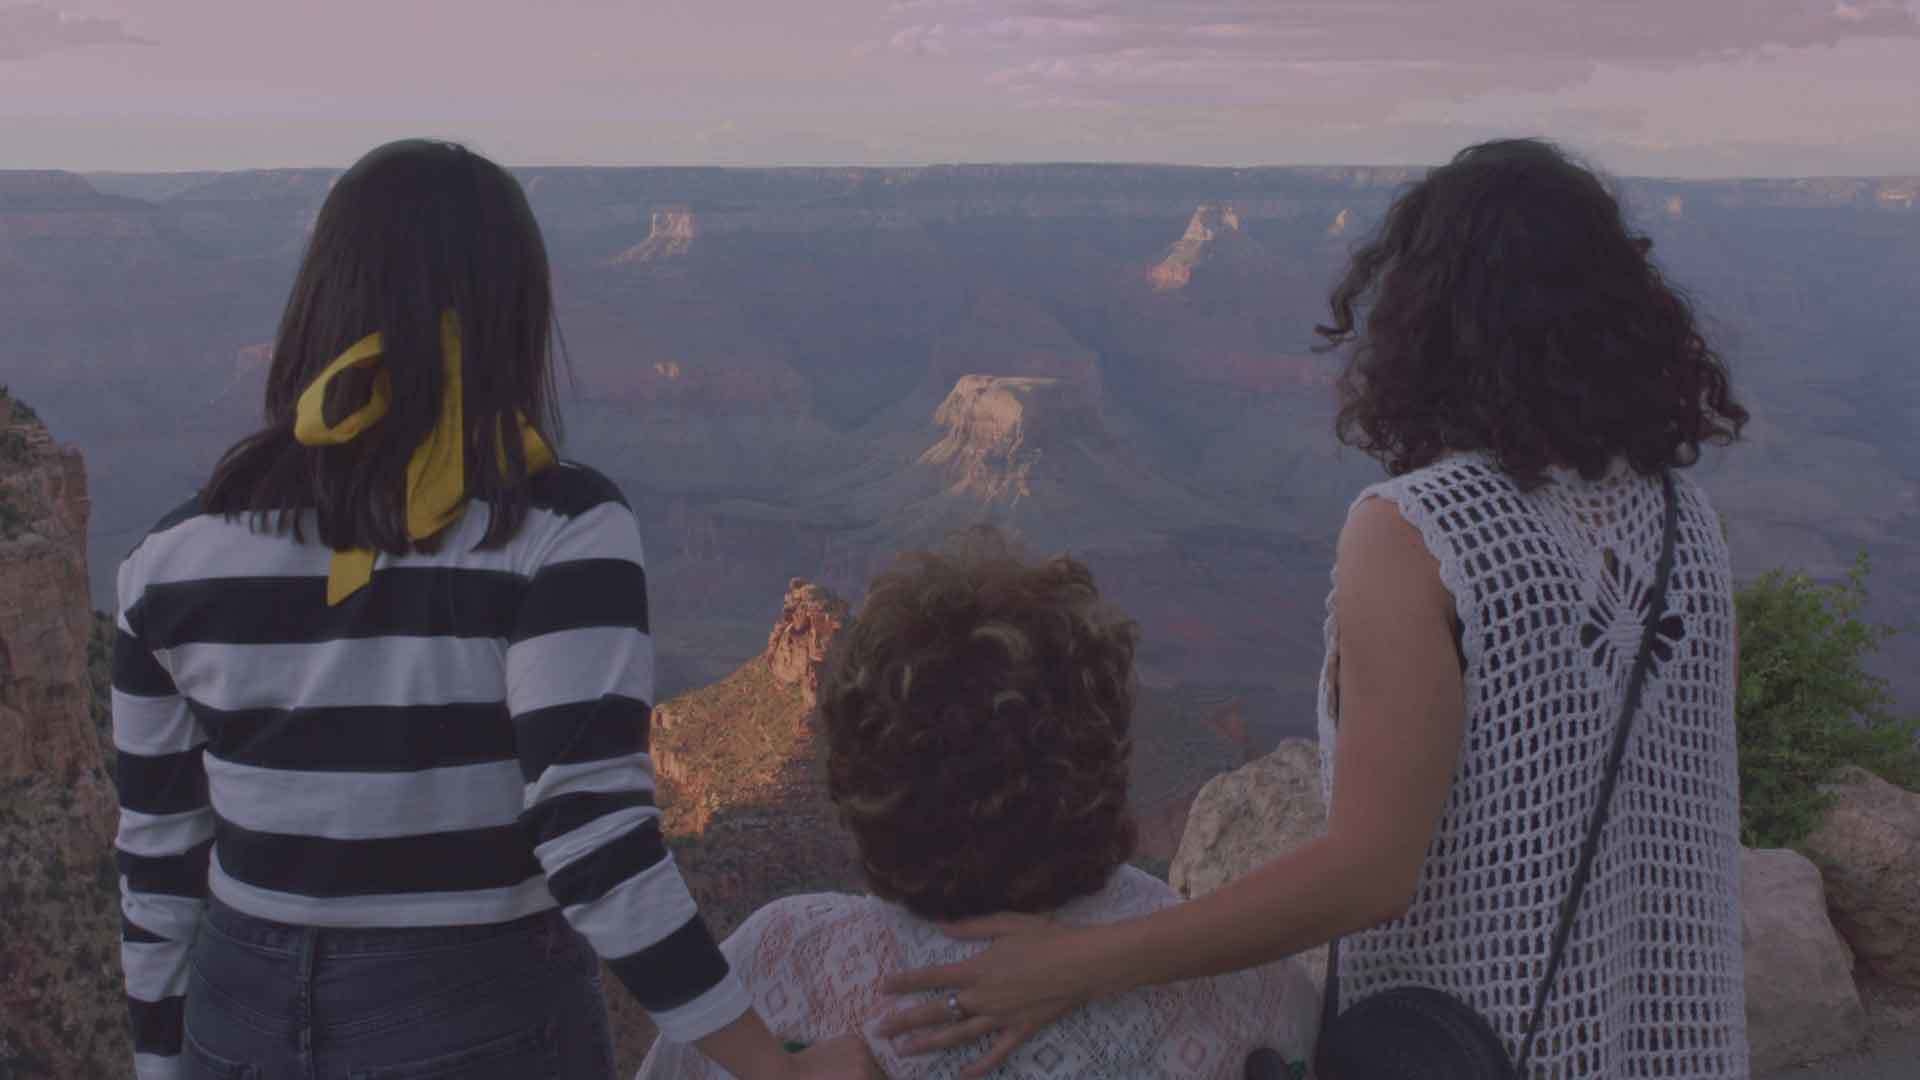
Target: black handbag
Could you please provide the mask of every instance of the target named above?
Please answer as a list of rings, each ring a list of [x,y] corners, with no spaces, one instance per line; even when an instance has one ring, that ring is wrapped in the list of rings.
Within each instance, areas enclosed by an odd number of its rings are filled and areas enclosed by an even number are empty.
[[[1571,934],[1573,922],[1591,871],[1650,664],[1657,627],[1664,615],[1677,529],[1677,504],[1671,475],[1663,475],[1664,534],[1652,598],[1602,783],[1568,896],[1563,903],[1544,976],[1534,998],[1517,1065],[1491,1024],[1466,1003],[1442,991],[1423,987],[1398,987],[1372,995],[1343,1013],[1339,1011],[1339,940],[1330,945],[1321,1027],[1314,1057],[1316,1080],[1522,1080],[1527,1076],[1535,1039]]]

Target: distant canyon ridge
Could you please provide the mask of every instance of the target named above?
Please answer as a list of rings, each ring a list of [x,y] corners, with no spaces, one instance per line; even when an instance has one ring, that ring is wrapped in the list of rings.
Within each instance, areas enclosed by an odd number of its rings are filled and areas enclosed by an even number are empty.
[[[1144,627],[1143,680],[1188,702],[1231,701],[1256,744],[1308,729],[1332,543],[1352,494],[1380,471],[1331,437],[1333,356],[1311,351],[1329,285],[1414,169],[1257,169],[1061,166],[779,170],[540,168],[520,170],[552,249],[565,345],[566,453],[609,471],[643,515],[665,696],[719,681],[760,651],[789,579],[802,576],[858,603],[863,582],[896,553],[978,520],[1001,521],[1038,553],[1072,550]],[[1782,565],[1837,576],[1860,550],[1874,557],[1875,613],[1910,627],[1920,600],[1920,365],[1920,178],[1621,183],[1621,190],[1665,271],[1695,295],[1755,417],[1746,445],[1710,453],[1700,472],[1725,515],[1742,575]],[[93,484],[89,560],[95,607],[109,608],[115,562],[151,523],[200,483],[220,450],[257,423],[271,338],[298,258],[333,171],[286,171],[157,175],[0,172],[0,381],[34,404],[57,437],[84,450]],[[1885,661],[1908,703],[1920,696],[1920,635],[1909,635]]]

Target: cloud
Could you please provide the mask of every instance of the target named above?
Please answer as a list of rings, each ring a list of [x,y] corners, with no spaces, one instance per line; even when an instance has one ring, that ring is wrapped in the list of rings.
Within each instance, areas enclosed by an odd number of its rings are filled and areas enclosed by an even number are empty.
[[[949,52],[948,27],[943,23],[909,25],[897,31],[888,41],[888,48],[917,56],[944,55]]]
[[[24,60],[63,50],[109,44],[155,44],[150,40],[132,33],[121,19],[84,16],[67,13],[42,4],[20,4],[0,7],[0,61]]]
[[[1663,70],[1871,38],[1920,38],[1920,0],[1367,0],[897,0],[889,14],[890,47],[898,52],[978,58],[988,87],[1026,99],[1104,103],[1110,106],[1278,107],[1351,122],[1390,115],[1403,104],[1440,99],[1462,100],[1494,92],[1547,92],[1582,83],[1603,66]]]

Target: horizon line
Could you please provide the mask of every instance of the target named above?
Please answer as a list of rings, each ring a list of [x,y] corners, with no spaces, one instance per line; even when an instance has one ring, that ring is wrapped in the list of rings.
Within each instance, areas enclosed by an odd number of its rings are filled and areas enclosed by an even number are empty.
[[[1271,164],[1198,164],[1133,160],[1057,160],[1011,160],[941,161],[912,164],[764,164],[760,165],[675,163],[500,163],[510,170],[693,171],[740,172],[906,172],[945,169],[1060,168],[1149,169],[1202,172],[1260,172],[1326,170],[1431,170],[1439,163],[1342,162]],[[65,167],[0,167],[0,175],[27,173],[63,173],[76,176],[183,176],[217,174],[345,172],[349,165],[276,165],[163,169],[114,168],[108,169],[81,169]],[[1600,169],[1601,174],[1620,180],[1694,184],[1745,181],[1897,181],[1920,180],[1920,171],[1858,174],[1838,173],[1725,174],[1694,176],[1618,173]]]

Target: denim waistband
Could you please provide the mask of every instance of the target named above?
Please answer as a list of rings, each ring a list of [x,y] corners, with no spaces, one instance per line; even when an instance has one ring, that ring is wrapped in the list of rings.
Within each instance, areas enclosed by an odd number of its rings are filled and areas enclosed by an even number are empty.
[[[565,928],[565,919],[557,908],[501,923],[451,926],[409,927],[318,927],[287,924],[259,918],[233,908],[214,897],[210,897],[205,917],[209,925],[221,935],[239,944],[265,951],[290,954],[302,951],[310,939],[316,956],[340,956],[400,953],[476,944],[515,936],[551,933]]]

